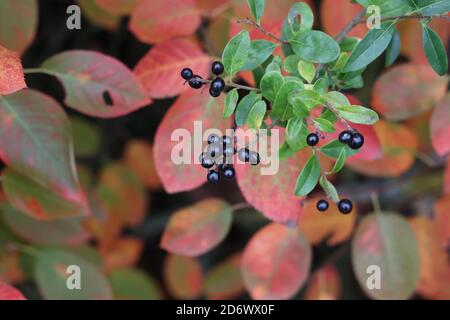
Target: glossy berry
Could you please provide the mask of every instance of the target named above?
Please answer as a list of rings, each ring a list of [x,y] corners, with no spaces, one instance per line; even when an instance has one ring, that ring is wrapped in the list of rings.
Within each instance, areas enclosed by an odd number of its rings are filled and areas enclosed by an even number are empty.
[[[352,134],[352,138],[348,145],[349,145],[349,147],[355,150],[360,149],[364,144],[364,136],[357,132],[355,132]]]
[[[220,180],[220,176],[219,172],[214,170],[210,170],[207,175],[207,179],[209,183],[214,184],[218,184]]]
[[[221,140],[220,139],[219,135],[215,134],[212,134],[208,136],[207,143],[210,144],[217,143]]]
[[[260,162],[260,157],[259,153],[255,152],[256,151],[251,151],[249,155],[249,161],[251,165],[258,165]]]
[[[213,159],[205,153],[202,153],[200,157],[200,162],[203,168],[208,169],[212,168],[214,165],[215,164]]]
[[[218,77],[211,82],[210,89],[214,91],[217,91],[222,92],[225,88],[225,82],[222,78]]]
[[[348,130],[341,132],[339,136],[339,140],[340,142],[345,144],[349,144],[352,139],[353,135],[352,131]]]
[[[317,210],[321,212],[325,212],[327,209],[328,211],[329,205],[328,201],[327,201],[323,199],[322,199],[318,201],[316,205]]]
[[[248,148],[242,148],[238,150],[238,156],[239,160],[245,162],[249,162],[250,158],[250,152]]]
[[[213,158],[218,157],[222,155],[223,149],[222,145],[219,143],[211,143],[213,144],[209,144],[207,148],[207,155]]]
[[[226,146],[224,145],[223,155],[228,158],[233,156],[234,155],[236,151],[234,147],[230,146]]]
[[[188,82],[190,87],[194,89],[200,89],[202,87],[203,83],[201,80],[202,78],[199,76],[198,75],[194,75]]]
[[[234,168],[230,165],[225,165],[223,168],[223,174],[226,179],[231,179],[235,177],[235,172]]]
[[[181,72],[181,77],[186,80],[190,80],[194,75],[192,70],[189,68],[184,68]]]
[[[221,91],[217,91],[212,89],[212,87],[210,87],[209,90],[210,95],[215,98],[219,97],[221,93]]]
[[[347,199],[343,199],[339,201],[338,206],[339,211],[343,214],[349,214],[353,209],[353,205],[351,201]]]
[[[316,133],[312,133],[307,136],[307,144],[310,146],[316,146],[319,142],[319,137]]]
[[[225,146],[229,146],[233,144],[233,139],[229,136],[224,136],[222,137],[222,141],[224,145]]]
[[[224,71],[224,66],[220,61],[216,61],[214,62],[213,62],[211,70],[213,74],[217,75],[221,75]]]

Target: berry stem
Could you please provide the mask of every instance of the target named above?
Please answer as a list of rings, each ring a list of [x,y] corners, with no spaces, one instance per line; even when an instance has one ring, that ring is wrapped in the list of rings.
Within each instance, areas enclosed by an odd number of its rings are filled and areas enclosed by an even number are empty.
[[[345,119],[341,116],[336,108],[332,105],[328,103],[326,103],[325,106],[336,115],[339,119],[345,126],[347,130],[352,131],[353,131],[353,129]]]
[[[226,82],[225,86],[244,90],[251,91],[259,92],[261,91],[257,88],[252,87],[238,84],[231,82]],[[204,84],[209,84],[214,80],[204,79],[200,79],[200,81]]]
[[[262,32],[262,33],[271,38],[282,44],[288,44],[288,41],[282,39],[270,32],[265,29],[259,24],[252,20],[248,18],[244,19],[241,19],[237,21],[237,23],[242,24],[246,24],[256,28]]]

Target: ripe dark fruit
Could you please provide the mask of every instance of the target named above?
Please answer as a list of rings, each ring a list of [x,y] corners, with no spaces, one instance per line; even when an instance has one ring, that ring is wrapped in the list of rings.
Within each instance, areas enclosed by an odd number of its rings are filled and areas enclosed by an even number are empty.
[[[220,180],[220,176],[219,172],[214,170],[210,170],[207,175],[207,179],[209,183],[214,184],[218,184]]]
[[[223,79],[219,77],[216,77],[211,83],[210,90],[215,91],[221,92],[223,91],[225,87],[225,83]]]
[[[224,66],[220,61],[216,61],[214,62],[213,62],[211,70],[213,74],[217,75],[221,75],[224,71]]]
[[[234,168],[230,165],[225,165],[223,168],[223,174],[226,179],[231,179],[235,177],[235,172]]]
[[[347,199],[343,199],[339,201],[338,206],[339,211],[343,214],[349,214],[353,209],[353,205],[351,201]]]
[[[212,87],[210,87],[209,92],[212,97],[216,98],[220,96],[221,92],[222,91],[217,91],[212,89]]]
[[[249,162],[250,158],[250,152],[248,148],[242,148],[238,150],[238,156],[239,160],[245,162]]]
[[[203,168],[208,169],[212,168],[213,167],[215,163],[213,159],[205,153],[202,153],[200,159],[201,164]]]
[[[349,145],[349,147],[355,150],[360,149],[364,144],[364,136],[357,132],[355,132],[352,134],[352,138],[348,145]]]
[[[220,137],[216,134],[213,134],[209,135],[207,140],[208,144],[218,143],[220,141]]]
[[[316,133],[312,133],[307,136],[307,144],[310,146],[316,146],[319,142],[319,137]]]
[[[199,77],[201,76],[195,75],[188,81],[190,87],[194,89],[200,89],[202,87],[203,83],[201,80],[203,78]]]
[[[181,77],[186,80],[190,80],[194,75],[192,70],[189,68],[184,68],[181,72]]]
[[[226,146],[224,145],[223,155],[228,158],[233,156],[235,153],[235,148],[231,146]]]
[[[249,161],[251,165],[258,165],[260,162],[260,157],[259,153],[255,152],[256,151],[251,151],[249,157]]]
[[[223,151],[223,149],[220,143],[211,143],[213,144],[209,144],[207,148],[207,155],[213,158],[217,157],[221,155]]]
[[[349,144],[352,139],[353,135],[354,134],[350,131],[349,130],[341,132],[339,136],[339,140],[340,142],[345,144]]]
[[[322,199],[318,201],[316,205],[317,210],[321,212],[325,212],[329,207],[329,205],[328,201],[327,201],[323,199]]]
[[[223,136],[222,139],[224,146],[228,146],[232,145],[233,141],[231,137],[229,136]]]

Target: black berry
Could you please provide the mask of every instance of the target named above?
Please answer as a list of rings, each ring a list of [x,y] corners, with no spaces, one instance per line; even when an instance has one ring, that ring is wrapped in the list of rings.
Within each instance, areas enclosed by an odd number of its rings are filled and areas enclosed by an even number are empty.
[[[249,161],[251,165],[258,165],[260,162],[260,157],[259,153],[255,152],[256,151],[251,151],[249,155]]]
[[[242,148],[238,150],[238,156],[239,160],[243,161],[244,162],[249,162],[250,158],[250,152],[248,148]]]
[[[223,136],[222,139],[224,146],[227,146],[232,145],[233,141],[233,139],[229,136]]]
[[[207,140],[208,144],[218,143],[220,141],[220,137],[216,134],[213,134],[209,135]]]
[[[207,179],[209,183],[214,184],[215,184],[219,183],[220,179],[220,175],[218,171],[212,170],[210,170],[207,175]]]
[[[338,206],[339,211],[343,214],[349,214],[353,209],[353,205],[351,201],[347,199],[343,199],[339,201]]]
[[[213,167],[215,163],[214,162],[214,161],[208,154],[204,153],[202,153],[200,157],[200,161],[203,168],[209,169]]]
[[[208,155],[213,158],[217,157],[221,155],[223,151],[223,148],[220,143],[211,143],[213,144],[209,144],[207,148],[207,155]]]
[[[203,83],[201,80],[202,78],[198,75],[194,75],[188,82],[190,87],[194,89],[200,89],[202,87]]]
[[[181,72],[181,77],[186,80],[190,80],[194,75],[192,70],[189,68],[184,68]]]
[[[224,66],[220,61],[216,61],[214,62],[213,62],[211,70],[213,74],[217,75],[221,75],[224,71]]]
[[[349,144],[352,139],[353,135],[352,131],[349,130],[341,132],[339,136],[339,140],[340,142],[345,144]]]
[[[357,132],[355,132],[352,134],[352,138],[348,145],[349,145],[349,147],[355,150],[360,149],[364,144],[364,136]]]
[[[212,89],[212,87],[210,87],[209,90],[210,95],[215,98],[219,97],[221,93],[221,91],[217,91]]]
[[[329,205],[328,201],[327,201],[323,199],[322,199],[318,201],[316,205],[317,210],[321,212],[325,212],[327,209],[328,211]]]
[[[223,168],[223,174],[226,179],[231,179],[235,177],[235,172],[234,168],[230,165],[225,165]]]
[[[235,153],[236,151],[234,147],[230,146],[226,146],[224,145],[223,155],[228,158],[228,157],[232,157]]]
[[[221,92],[223,91],[225,87],[225,83],[223,79],[219,77],[216,77],[211,83],[210,89],[213,91],[217,91]]]
[[[312,133],[307,136],[307,144],[310,146],[316,146],[319,142],[319,137],[316,133]]]

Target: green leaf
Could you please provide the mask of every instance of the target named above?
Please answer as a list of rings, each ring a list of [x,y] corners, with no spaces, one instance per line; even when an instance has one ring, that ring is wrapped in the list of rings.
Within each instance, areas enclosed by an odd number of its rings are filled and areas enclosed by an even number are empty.
[[[226,94],[226,96],[224,106],[223,117],[225,118],[229,118],[234,112],[236,108],[239,97],[238,92],[236,88],[234,88]]]
[[[114,299],[119,300],[157,300],[162,298],[161,292],[155,280],[148,276],[148,274],[137,269],[133,268],[114,270],[108,274],[109,279],[110,279],[113,291]]]
[[[288,16],[285,21],[282,28],[282,39],[292,39],[296,34],[311,30],[314,23],[314,15],[309,5],[303,2],[295,3],[289,10]]]
[[[250,42],[250,37],[248,32],[244,30],[239,33],[231,39],[224,49],[222,56],[222,63],[224,64],[225,70],[228,75],[233,76],[236,72],[240,71],[245,64],[247,60],[249,54],[251,41]]]
[[[355,37],[345,37],[340,44],[341,53],[342,52],[352,52],[356,47],[360,41],[360,39]]]
[[[292,106],[288,103],[288,99],[289,95],[296,91],[302,89],[302,84],[298,82],[294,81],[288,81],[282,85],[278,92],[272,107],[272,113],[280,119],[283,120],[287,120],[293,116],[294,114]]]
[[[331,174],[339,172],[344,167],[346,159],[347,159],[347,153],[345,148],[343,148],[340,152],[334,165],[330,173]]]
[[[328,82],[326,78],[319,78],[314,84],[314,91],[320,94],[320,95],[324,95],[328,90],[329,83]]]
[[[382,17],[389,17],[401,15],[405,15],[413,11],[413,7],[410,0],[355,0],[360,4],[366,8],[372,5],[378,6],[380,9]]]
[[[315,118],[317,119],[313,119],[313,122],[319,127],[320,131],[329,133],[337,131],[336,130],[334,126],[333,123],[326,119],[322,118]]]
[[[290,74],[297,75],[298,73],[298,64],[300,60],[301,59],[297,56],[295,55],[291,55],[287,57],[286,58],[283,62],[283,68],[286,72]]]
[[[344,149],[346,153],[346,157],[348,158],[358,153],[358,150],[354,150],[352,149],[348,146],[343,144],[338,140],[334,140],[329,143],[321,147],[320,150],[322,153],[331,158],[337,159],[339,156],[342,150]]]
[[[305,165],[296,182],[295,195],[300,196],[304,196],[309,194],[316,186],[318,182],[320,174],[320,164],[317,155],[313,154],[309,159]]]
[[[322,188],[326,194],[328,198],[332,199],[333,202],[338,203],[340,199],[337,191],[335,187],[326,177],[327,176],[321,176],[319,182]]]
[[[371,109],[361,106],[353,105],[351,106],[341,106],[337,107],[339,114],[345,119],[354,123],[371,125],[376,123],[380,119],[377,113]]]
[[[323,32],[319,31],[306,31],[296,35],[290,42],[293,50],[301,59],[309,62],[318,63],[328,63],[335,60],[339,57],[340,49],[338,43],[331,37]]]
[[[287,143],[291,149],[297,151],[302,149],[307,146],[306,138],[309,133],[308,129],[304,122],[302,118],[291,118],[288,122],[286,128],[286,133],[285,138]]]
[[[439,15],[447,13],[450,11],[450,2],[447,0],[419,0],[419,5],[418,5],[420,12],[424,15]]]
[[[288,102],[294,106],[294,113],[300,110],[300,114],[304,114],[303,113],[306,108],[306,115],[308,115],[310,110],[311,110],[318,105],[322,104],[323,100],[320,94],[312,90],[302,90],[298,92],[292,92],[290,96]]]
[[[351,105],[348,99],[345,95],[340,92],[336,91],[329,91],[325,96],[325,98],[326,102],[330,103],[333,107],[347,106]]]
[[[316,74],[316,70],[314,64],[304,61],[300,60],[298,64],[298,71],[301,76],[309,83],[313,83],[312,82],[314,79]]]
[[[247,0],[247,2],[257,23],[259,23],[261,18],[263,15],[265,7],[265,0]]]
[[[247,60],[245,64],[241,69],[241,71],[252,70],[256,68],[265,62],[272,54],[278,45],[270,41],[264,40],[256,40],[251,42],[250,48]]]
[[[390,43],[396,29],[394,28],[396,21],[392,22],[382,23],[380,29],[373,29],[369,31],[361,42],[359,43],[350,56],[344,69],[345,72],[356,71],[362,69],[368,65],[383,53]]]
[[[395,28],[394,34],[390,43],[387,49],[385,66],[388,67],[392,65],[397,59],[400,54],[401,44],[400,36],[397,30]]]
[[[446,74],[448,70],[448,59],[447,55],[446,50],[440,38],[432,29],[425,25],[422,26],[423,31],[422,33],[423,45],[426,56],[430,64],[437,74],[442,76]]]
[[[51,300],[108,300],[112,299],[112,294],[110,286],[106,278],[99,269],[99,268],[90,262],[74,254],[64,251],[56,249],[43,249],[37,253],[35,258],[34,275],[39,291],[44,299]],[[68,275],[67,268],[74,265],[78,266],[81,272],[80,277],[81,290],[68,290],[67,285]]]
[[[278,92],[284,83],[285,81],[283,77],[280,72],[276,71],[273,71],[266,73],[261,80],[260,86],[262,94],[266,99],[272,102],[274,102],[276,98],[276,96]]]
[[[256,102],[250,110],[248,116],[248,121],[250,128],[256,129],[260,128],[264,119],[267,109],[267,107],[266,102],[261,100],[261,101]]]
[[[281,73],[281,68],[282,64],[281,59],[279,56],[275,56],[272,60],[267,66],[265,70],[265,72],[266,74],[274,71]]]
[[[71,120],[72,134],[74,143],[74,147],[75,153],[77,157],[92,157],[96,155],[100,151],[100,147],[102,142],[102,138],[101,133],[98,127],[93,123],[87,120],[80,117],[72,117]]]
[[[291,157],[298,151],[291,148],[290,147],[287,143],[286,141],[279,149],[279,151],[278,151],[280,159],[281,159],[283,160]]]
[[[250,93],[241,100],[238,105],[236,109],[235,120],[237,125],[239,126],[243,126],[247,123],[250,110],[255,104],[255,103],[261,99],[261,95],[254,93]]]

